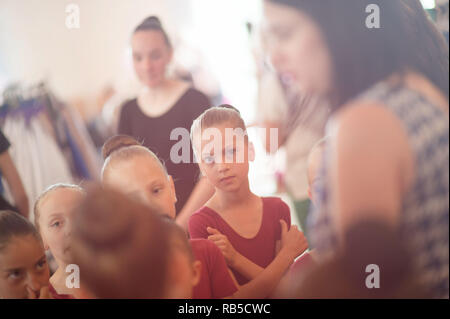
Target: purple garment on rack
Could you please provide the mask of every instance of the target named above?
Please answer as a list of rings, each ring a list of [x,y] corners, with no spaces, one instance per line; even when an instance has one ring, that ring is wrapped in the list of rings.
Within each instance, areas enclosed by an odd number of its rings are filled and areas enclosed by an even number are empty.
[[[29,125],[32,118],[38,115],[43,111],[45,111],[45,105],[39,101],[35,99],[30,100],[22,101],[20,107],[13,108],[7,104],[2,106],[0,109],[0,119],[4,119],[11,116],[24,116],[26,125]]]

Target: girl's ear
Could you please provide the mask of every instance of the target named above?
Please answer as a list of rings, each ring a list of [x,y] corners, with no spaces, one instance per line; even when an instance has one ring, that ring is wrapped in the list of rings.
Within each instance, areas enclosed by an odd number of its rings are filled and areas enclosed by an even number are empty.
[[[194,287],[199,283],[201,275],[202,264],[201,261],[197,260],[193,262],[193,272],[192,283],[192,287]]]
[[[173,179],[171,175],[168,175],[169,182],[172,194],[174,201],[175,204],[177,201],[176,192]]]
[[[248,149],[249,161],[253,162],[255,159],[255,153],[254,144],[251,142],[249,142],[248,145]]]

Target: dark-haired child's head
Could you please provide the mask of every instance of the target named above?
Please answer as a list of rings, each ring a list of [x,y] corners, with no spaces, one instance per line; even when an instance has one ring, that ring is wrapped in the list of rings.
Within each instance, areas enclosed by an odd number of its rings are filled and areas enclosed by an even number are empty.
[[[176,214],[175,204],[176,202],[176,196],[174,184],[172,178],[167,172],[164,166],[154,153],[134,140],[136,144],[132,144],[132,137],[120,136],[119,137],[110,139],[103,147],[104,151],[114,149],[105,160],[102,172],[102,183],[104,186],[114,188],[139,201],[145,204],[155,204],[164,208],[164,213],[174,219]]]
[[[173,52],[170,40],[160,21],[157,17],[152,16],[147,18],[140,24],[134,30],[131,41],[134,68],[139,80],[144,86],[151,87],[157,87],[165,80],[167,66],[171,61]]]
[[[193,149],[203,175],[207,177],[211,184],[218,189],[226,191],[234,191],[240,188],[244,184],[248,184],[248,179],[249,161],[253,161],[255,156],[253,145],[249,143],[245,124],[238,111],[234,107],[227,105],[210,108],[200,115],[193,123],[191,129],[191,140]]]
[[[41,287],[48,286],[49,276],[49,270],[42,241],[38,232],[34,226],[26,219],[17,213],[10,211],[0,211],[0,299],[5,298],[10,298],[17,299],[28,298],[31,296],[38,297]]]

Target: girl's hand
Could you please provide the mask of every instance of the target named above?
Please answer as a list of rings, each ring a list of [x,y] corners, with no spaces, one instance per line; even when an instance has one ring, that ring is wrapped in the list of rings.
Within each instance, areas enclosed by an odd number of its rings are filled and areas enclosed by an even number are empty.
[[[28,295],[28,299],[53,299],[49,291],[49,290],[48,286],[45,286],[40,289],[39,294],[38,294],[28,287],[27,288]]]
[[[281,251],[285,251],[293,259],[294,259],[303,253],[308,247],[307,240],[303,233],[298,228],[296,225],[292,225],[289,230],[285,221],[282,219],[280,220],[281,228]]]
[[[218,230],[211,227],[207,227],[207,232],[211,235],[207,237],[209,241],[210,240],[215,243],[222,252],[228,265],[231,267],[233,267],[235,263],[238,253],[237,252],[231,244],[226,236],[220,233]]]

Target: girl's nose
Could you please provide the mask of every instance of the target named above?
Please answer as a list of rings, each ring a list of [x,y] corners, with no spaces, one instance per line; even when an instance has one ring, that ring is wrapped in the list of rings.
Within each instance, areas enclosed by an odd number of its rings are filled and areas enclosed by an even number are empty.
[[[229,170],[229,163],[226,163],[225,160],[222,160],[222,162],[217,164],[218,165],[218,169],[220,173],[225,172]]]
[[[41,284],[38,277],[34,274],[29,274],[27,280],[26,284],[32,291],[36,293],[40,291],[41,287]]]
[[[65,236],[69,237],[71,235],[71,231],[72,227],[71,228],[71,223],[70,221],[66,221],[65,226],[64,232]]]

